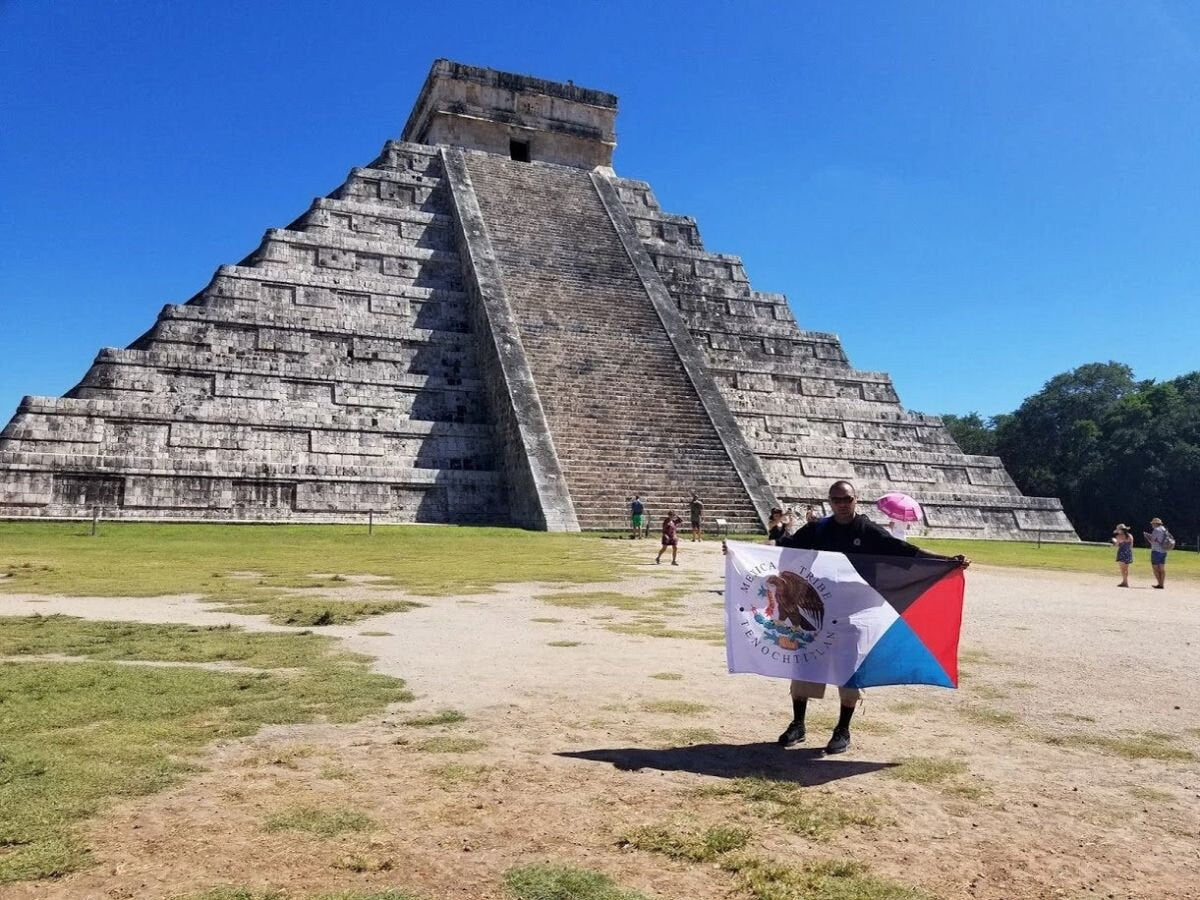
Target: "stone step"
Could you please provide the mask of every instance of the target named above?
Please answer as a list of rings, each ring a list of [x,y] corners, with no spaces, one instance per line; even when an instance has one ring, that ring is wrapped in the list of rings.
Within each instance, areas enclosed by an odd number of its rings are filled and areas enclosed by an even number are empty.
[[[88,454],[57,454],[4,450],[0,454],[0,464],[15,471],[66,472],[95,472],[126,475],[203,475],[213,477],[308,480],[332,479],[362,482],[384,481],[427,486],[451,483],[459,485],[495,485],[502,476],[495,470],[438,469],[410,466],[374,466],[357,463],[340,465],[327,462],[319,462],[306,465],[244,465],[224,457],[217,462],[200,456],[183,459],[170,459],[129,455],[121,457],[98,457]]]
[[[353,409],[319,408],[299,405],[291,409],[273,401],[227,398],[166,397],[152,395],[145,397],[48,398],[44,397],[25,397],[18,409],[18,416],[43,415],[59,419],[128,421],[195,422],[224,425],[243,425],[300,430],[317,428],[361,432],[418,436],[434,434],[459,434],[486,437],[492,433],[489,425],[417,420],[404,415],[365,415]],[[21,421],[15,418],[10,428]]]
[[[456,303],[465,302],[466,294],[461,290],[409,284],[398,279],[360,271],[351,272],[345,271],[278,266],[266,262],[257,267],[234,265],[220,266],[207,291],[221,295],[244,296],[248,299],[265,299],[269,296],[261,289],[248,288],[224,283],[242,281],[262,286],[264,279],[270,279],[269,288],[290,285],[299,285],[325,288],[333,291],[358,292],[374,296],[402,297],[415,301],[442,301]]]
[[[405,321],[397,321],[395,317],[375,314],[364,306],[357,308],[338,305],[325,308],[298,306],[269,307],[259,303],[231,298],[221,298],[216,302],[203,305],[191,304],[164,306],[158,321],[188,321],[241,328],[254,327],[306,332],[315,335],[332,335],[356,338],[373,338],[425,344],[430,342],[466,344],[469,339],[459,332],[445,332],[417,327]]]
[[[165,378],[172,379],[174,390],[179,391],[179,378],[188,374],[269,377],[284,383],[342,386],[346,392],[383,388],[413,392],[426,391],[445,391],[454,393],[475,394],[483,387],[473,361],[468,356],[463,363],[471,363],[471,373],[459,372],[452,383],[445,375],[416,374],[398,370],[395,362],[370,359],[350,359],[343,355],[317,361],[311,357],[280,360],[276,354],[248,353],[232,356],[208,352],[148,349],[144,350],[118,350],[109,347],[97,356],[95,366],[129,370],[136,373],[159,373]]]
[[[593,510],[611,510],[614,482],[651,495],[680,493],[669,485],[685,483],[708,496],[736,498],[747,516],[757,519],[755,511],[587,172],[537,165],[527,165],[469,153],[466,162],[492,242],[563,471],[582,527],[596,527]]]

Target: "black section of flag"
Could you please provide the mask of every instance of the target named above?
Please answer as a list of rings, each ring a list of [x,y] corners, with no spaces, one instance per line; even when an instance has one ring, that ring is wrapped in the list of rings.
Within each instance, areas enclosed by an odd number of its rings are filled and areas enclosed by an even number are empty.
[[[846,554],[847,558],[862,578],[890,603],[900,615],[919,597],[934,584],[950,572],[958,568],[959,564],[955,561],[910,557],[880,556],[861,554]]]

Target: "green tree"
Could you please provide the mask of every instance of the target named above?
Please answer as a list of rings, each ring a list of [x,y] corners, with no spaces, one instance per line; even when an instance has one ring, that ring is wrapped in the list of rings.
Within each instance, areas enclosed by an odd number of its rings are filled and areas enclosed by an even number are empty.
[[[964,453],[978,455],[995,455],[996,439],[993,421],[984,419],[978,412],[973,411],[961,416],[944,413],[941,417],[946,428]]]
[[[1110,362],[1088,364],[1054,377],[1039,392],[1026,399],[1017,411],[991,420],[994,454],[999,455],[1020,489],[1027,494],[1059,497],[1078,532],[1086,539],[1107,539],[1116,521],[1127,522],[1138,536],[1153,515],[1163,518],[1177,538],[1193,542],[1200,531],[1200,371],[1161,383],[1136,381],[1129,366]]]
[[[996,450],[1016,483],[1024,493],[1042,496],[1057,496],[1062,499],[1065,511],[1079,530],[1081,521],[1091,523],[1095,516],[1091,499],[1081,488],[1089,482],[1103,455],[1103,431],[1099,423],[1116,403],[1137,389],[1132,370],[1126,364],[1111,362],[1087,364],[1054,377],[1037,393],[1026,399],[1017,410],[998,424],[996,431]]]

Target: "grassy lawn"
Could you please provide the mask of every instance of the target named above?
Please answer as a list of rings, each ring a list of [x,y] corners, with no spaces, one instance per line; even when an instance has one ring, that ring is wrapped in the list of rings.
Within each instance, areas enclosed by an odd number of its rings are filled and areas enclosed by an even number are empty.
[[[1118,576],[1114,547],[1083,544],[1044,543],[1040,546],[1022,542],[916,538],[913,542],[932,552],[949,555],[961,553],[980,564],[1035,570],[1082,572]],[[1200,553],[1178,550],[1169,554],[1167,568],[1168,582],[1175,577],[1193,579],[1200,578]],[[1139,547],[1134,550],[1134,564],[1131,568],[1131,578],[1149,581],[1152,577],[1148,548]]]
[[[348,722],[412,697],[400,680],[370,673],[363,658],[333,650],[331,640],[311,634],[248,634],[229,627],[208,628],[89,622],[62,616],[0,619],[0,685],[0,883],[58,876],[87,864],[88,853],[71,826],[116,799],[147,794],[164,788],[195,768],[198,754],[208,742],[251,735],[263,725],[319,721]],[[74,657],[74,662],[20,661],[50,654]],[[227,672],[202,667],[216,663],[233,664],[250,671]],[[176,664],[164,667],[121,664],[128,660]]]
[[[514,529],[420,526],[378,527],[370,537],[362,526],[213,525],[203,524],[103,523],[97,536],[90,536],[90,523],[0,523],[0,576],[0,591],[85,596],[155,596],[195,592],[245,612],[268,612],[281,624],[320,625],[405,608],[403,601],[343,601],[337,604],[280,590],[284,588],[344,588],[351,584],[348,576],[376,576],[370,585],[430,595],[482,592],[504,583],[543,581],[586,583],[619,579],[627,570],[612,542],[581,535],[537,533]]]
[[[153,596],[195,592],[240,612],[269,614],[276,623],[308,626],[338,623],[410,607],[402,599],[329,599],[329,591],[351,586],[354,576],[374,576],[365,587],[398,588],[415,594],[440,595],[482,592],[504,583],[530,582],[587,584],[617,580],[633,572],[626,545],[607,534],[549,534],[512,529],[433,526],[379,526],[370,537],[362,526],[102,523],[97,537],[89,536],[90,523],[46,523],[0,522],[0,577],[0,592],[109,596]],[[1019,542],[921,539],[917,542],[938,553],[964,553],[977,563],[1033,570],[1052,570],[1115,574],[1112,548],[1079,544],[1031,544]],[[1168,577],[1200,579],[1200,554],[1176,550],[1169,559]],[[618,595],[564,594],[544,600],[566,606],[617,605]],[[1150,578],[1147,550],[1138,548],[1134,576]],[[284,589],[315,588],[310,595]]]

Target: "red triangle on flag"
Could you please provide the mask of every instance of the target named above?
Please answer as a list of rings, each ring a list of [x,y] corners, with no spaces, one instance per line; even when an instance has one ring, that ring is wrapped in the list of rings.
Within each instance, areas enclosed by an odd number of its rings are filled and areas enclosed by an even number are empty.
[[[962,569],[956,569],[944,576],[912,602],[902,614],[902,618],[941,665],[954,685],[958,685],[957,653],[962,617],[963,598],[965,581]]]

